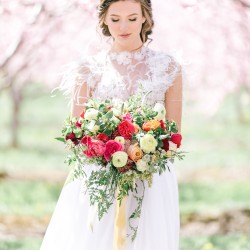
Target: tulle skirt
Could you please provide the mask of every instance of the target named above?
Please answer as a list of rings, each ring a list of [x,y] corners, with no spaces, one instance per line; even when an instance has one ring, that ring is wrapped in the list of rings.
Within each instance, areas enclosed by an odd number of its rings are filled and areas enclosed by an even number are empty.
[[[40,250],[179,250],[179,231],[180,225],[179,206],[178,185],[173,165],[170,161],[168,164],[170,171],[166,170],[162,175],[155,174],[153,180],[153,184],[150,188],[145,184],[144,197],[142,205],[140,218],[136,219],[138,228],[136,237],[134,241],[128,238],[123,246],[115,246],[114,240],[115,230],[115,218],[117,207],[115,202],[99,222],[95,207],[90,206],[88,194],[83,192],[83,184],[84,180],[78,180],[65,184],[62,190],[52,217],[44,237]],[[131,193],[126,200],[126,215],[128,220],[137,203]],[[126,229],[129,234],[129,227],[127,222]]]

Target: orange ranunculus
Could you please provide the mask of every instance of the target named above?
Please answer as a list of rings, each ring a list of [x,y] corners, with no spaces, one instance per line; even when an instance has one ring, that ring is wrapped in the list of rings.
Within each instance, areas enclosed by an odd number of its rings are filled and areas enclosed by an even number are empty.
[[[128,155],[132,161],[136,162],[137,161],[142,158],[143,154],[142,150],[140,148],[137,143],[136,144],[130,145],[127,151]]]
[[[159,127],[160,127],[161,123],[160,125],[160,121],[156,120],[150,120],[146,122],[145,122],[142,127],[143,130],[145,131],[154,130]]]

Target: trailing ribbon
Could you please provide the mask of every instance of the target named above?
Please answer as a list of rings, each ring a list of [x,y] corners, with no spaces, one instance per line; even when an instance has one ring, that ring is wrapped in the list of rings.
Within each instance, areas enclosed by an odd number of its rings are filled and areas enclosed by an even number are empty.
[[[116,200],[116,212],[114,224],[114,235],[113,250],[126,250],[126,220],[127,222],[126,213],[127,197],[124,197],[122,201],[121,206],[119,206],[119,202],[120,201]]]

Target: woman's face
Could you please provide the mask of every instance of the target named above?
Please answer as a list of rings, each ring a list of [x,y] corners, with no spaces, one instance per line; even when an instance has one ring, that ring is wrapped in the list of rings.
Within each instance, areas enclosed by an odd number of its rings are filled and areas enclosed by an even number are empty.
[[[125,1],[120,1],[112,3],[109,8],[106,15],[104,23],[108,26],[110,32],[116,43],[117,43],[121,46],[126,47],[130,45],[141,43],[140,34],[142,28],[142,24],[145,22],[145,18],[142,15],[141,3],[130,0]]]

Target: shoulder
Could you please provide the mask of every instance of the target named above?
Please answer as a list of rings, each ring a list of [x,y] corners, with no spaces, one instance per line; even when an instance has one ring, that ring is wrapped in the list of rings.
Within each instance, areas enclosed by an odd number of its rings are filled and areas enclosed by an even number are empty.
[[[153,60],[154,64],[165,70],[165,72],[169,74],[173,74],[178,72],[181,71],[181,66],[176,57],[174,54],[174,53],[162,51],[160,51],[149,49],[149,54],[152,62]]]

